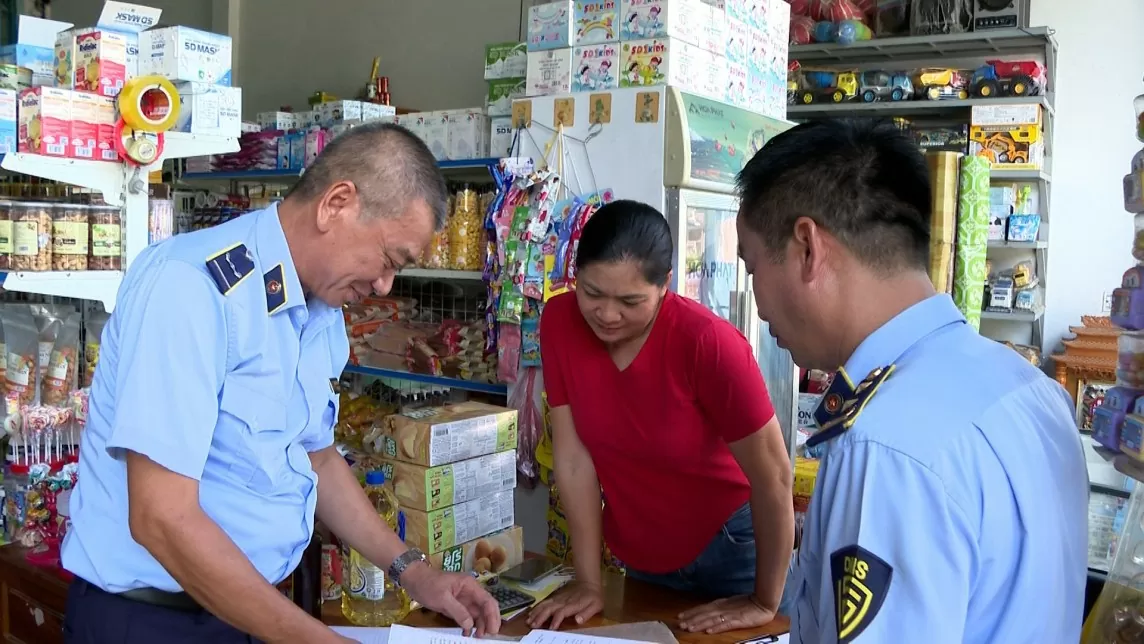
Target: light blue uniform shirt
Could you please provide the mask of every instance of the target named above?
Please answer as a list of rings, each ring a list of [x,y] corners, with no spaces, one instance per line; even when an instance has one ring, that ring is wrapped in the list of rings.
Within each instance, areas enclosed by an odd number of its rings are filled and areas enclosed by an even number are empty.
[[[947,295],[936,295],[907,309],[863,341],[844,368],[856,383],[876,368],[895,364],[895,370],[868,401],[849,430],[826,443],[792,580],[796,597],[791,612],[792,642],[893,642],[960,643],[1079,642],[1087,570],[1087,469],[1069,398],[1061,387],[1011,350],[974,332]]]
[[[146,249],[132,265],[120,289],[117,306],[103,334],[99,362],[92,387],[88,422],[82,440],[78,484],[70,499],[71,526],[61,550],[64,568],[111,593],[148,586],[167,591],[182,590],[168,572],[130,536],[125,451],[133,451],[178,474],[198,480],[201,507],[231,538],[268,582],[279,583],[295,569],[312,536],[318,484],[307,453],[331,446],[338,402],[332,383],[347,363],[349,348],[341,312],[315,299],[306,301],[274,206],[204,231],[177,236]]]

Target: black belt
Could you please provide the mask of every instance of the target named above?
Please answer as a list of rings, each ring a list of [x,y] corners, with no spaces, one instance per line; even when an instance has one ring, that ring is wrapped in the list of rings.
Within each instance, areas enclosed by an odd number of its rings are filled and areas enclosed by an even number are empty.
[[[116,594],[126,599],[155,606],[193,613],[200,612],[204,610],[190,595],[184,592],[169,592],[151,588],[139,588]]]

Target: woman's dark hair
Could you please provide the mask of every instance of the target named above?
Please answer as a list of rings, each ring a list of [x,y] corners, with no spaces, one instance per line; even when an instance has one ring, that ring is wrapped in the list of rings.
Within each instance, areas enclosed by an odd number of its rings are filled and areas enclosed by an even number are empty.
[[[592,215],[584,226],[577,249],[576,265],[578,272],[595,263],[638,262],[644,278],[651,284],[662,287],[666,284],[672,267],[673,241],[670,228],[665,217],[650,205],[630,200],[618,200],[605,205]]]

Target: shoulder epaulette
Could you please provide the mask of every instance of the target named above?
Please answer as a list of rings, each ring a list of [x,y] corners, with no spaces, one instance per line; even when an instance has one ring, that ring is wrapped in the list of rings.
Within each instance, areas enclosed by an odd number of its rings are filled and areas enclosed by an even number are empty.
[[[806,444],[811,447],[832,439],[847,431],[851,428],[866,405],[880,387],[894,370],[895,366],[891,365],[875,369],[853,389],[851,395],[843,397],[840,407],[833,413],[829,414],[829,419],[824,423],[820,423],[820,430],[808,439]],[[835,380],[844,374],[840,371]],[[825,396],[822,405],[827,405]],[[816,411],[816,420],[819,415]]]
[[[240,243],[225,249],[209,257],[206,261],[207,268],[212,278],[223,295],[227,295],[247,277],[254,272],[255,264],[251,254],[244,244]]]

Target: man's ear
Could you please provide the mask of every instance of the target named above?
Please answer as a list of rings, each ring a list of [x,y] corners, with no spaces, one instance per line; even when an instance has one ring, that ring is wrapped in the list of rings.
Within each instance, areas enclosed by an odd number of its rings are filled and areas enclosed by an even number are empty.
[[[359,206],[360,200],[356,185],[350,181],[339,181],[328,187],[319,200],[316,224],[320,232],[328,232],[338,221],[343,220],[356,216]]]

